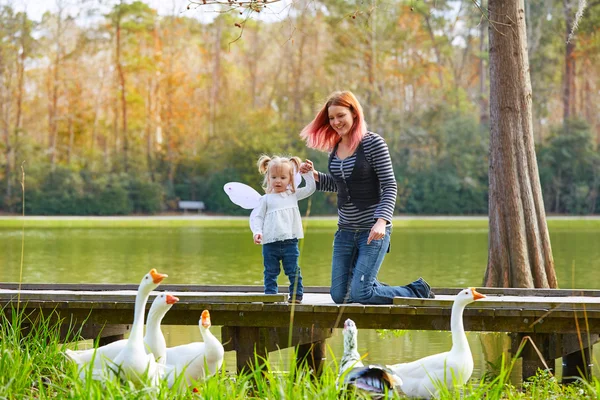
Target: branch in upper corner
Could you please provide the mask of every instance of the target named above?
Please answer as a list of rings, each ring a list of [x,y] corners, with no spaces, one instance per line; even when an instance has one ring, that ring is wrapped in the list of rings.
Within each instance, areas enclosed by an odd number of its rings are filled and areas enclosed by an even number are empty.
[[[578,9],[576,13],[572,28],[567,40],[567,43],[570,43],[578,27],[580,21],[587,6],[587,0],[579,0],[578,5]]]
[[[282,1],[280,0],[215,0],[189,0],[187,8],[189,9],[193,7],[197,7],[205,5],[218,5],[230,7],[233,9],[241,7],[242,8],[247,8],[255,12],[259,12],[266,7],[271,4],[276,3]]]

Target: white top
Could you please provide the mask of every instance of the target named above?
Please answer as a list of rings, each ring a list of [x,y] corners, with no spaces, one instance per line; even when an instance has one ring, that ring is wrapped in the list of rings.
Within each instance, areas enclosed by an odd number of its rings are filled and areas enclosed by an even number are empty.
[[[291,190],[280,193],[270,193],[263,195],[260,199],[259,205],[253,210],[250,216],[250,227],[254,235],[258,234],[262,234],[262,244],[265,244],[290,239],[298,239],[303,238],[303,233],[301,217],[298,207],[298,201],[308,197],[315,192],[316,187],[313,172],[311,171],[302,175],[305,181],[305,186],[301,188],[297,188],[294,194]]]

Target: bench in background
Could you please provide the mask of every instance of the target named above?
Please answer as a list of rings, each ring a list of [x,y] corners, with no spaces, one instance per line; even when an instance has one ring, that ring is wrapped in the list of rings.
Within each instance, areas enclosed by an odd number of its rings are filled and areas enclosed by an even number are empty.
[[[188,210],[196,210],[200,213],[205,210],[205,206],[204,202],[200,201],[179,201],[178,204],[178,208],[183,210],[185,214]]]

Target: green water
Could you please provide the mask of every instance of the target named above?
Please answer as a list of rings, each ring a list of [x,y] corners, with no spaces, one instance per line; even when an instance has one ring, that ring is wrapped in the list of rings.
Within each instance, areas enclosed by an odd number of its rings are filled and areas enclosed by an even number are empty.
[[[0,221],[0,282],[19,282],[22,244],[24,249],[22,282],[101,283],[138,283],[141,276],[152,267],[169,274],[168,283],[262,285],[262,260],[260,247],[253,244],[247,222],[238,220],[204,223],[200,220],[172,222],[159,220],[148,224],[141,222],[119,224],[102,220],[74,223],[63,220],[37,222],[28,221],[23,230],[21,221]],[[391,284],[403,284],[422,276],[434,287],[480,286],[487,262],[487,224],[485,220],[444,221],[440,220],[414,221],[398,220],[393,228],[391,252],[387,256],[379,276],[382,281]],[[549,221],[550,233],[557,275],[562,288],[600,288],[600,221]],[[410,331],[398,337],[382,337],[375,331],[361,330],[358,349],[370,362],[393,363],[416,358],[450,349],[450,332],[422,332]],[[305,286],[329,286],[331,251],[335,221],[310,221],[306,223],[305,241],[301,244],[301,266]],[[169,346],[201,339],[196,327],[172,327],[164,327]],[[468,333],[475,361],[475,376],[481,376],[486,366],[480,334]],[[342,352],[341,330],[328,343],[338,359]],[[271,353],[272,362],[286,364],[290,352]],[[233,369],[235,357],[228,352],[226,363]],[[287,286],[283,273],[280,277],[280,286]]]

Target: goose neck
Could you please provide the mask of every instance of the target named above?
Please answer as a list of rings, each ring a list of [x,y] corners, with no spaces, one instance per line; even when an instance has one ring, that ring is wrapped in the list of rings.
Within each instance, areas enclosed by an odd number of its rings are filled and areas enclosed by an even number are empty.
[[[462,351],[469,348],[468,343],[464,329],[463,318],[463,313],[466,305],[459,303],[455,302],[452,309],[451,316],[451,323],[452,341],[453,345],[452,347],[452,351]]]
[[[148,315],[147,319],[146,328],[154,331],[159,330],[160,330],[160,326],[164,317],[165,317],[167,310],[156,311],[151,309]]]
[[[147,319],[146,328],[146,338],[152,338],[152,340],[156,340],[156,338],[160,338],[162,336],[162,332],[160,326],[163,319],[166,313],[155,311],[151,309]]]
[[[147,302],[149,296],[149,292],[145,291],[141,287],[136,296],[134,315],[134,320],[131,329],[130,338],[129,342],[134,341],[141,341],[143,337],[143,330],[144,320],[145,306]]]
[[[360,354],[358,353],[357,336],[354,336],[346,338],[345,349],[345,351],[346,355],[352,358],[356,359],[360,359]]]

